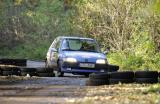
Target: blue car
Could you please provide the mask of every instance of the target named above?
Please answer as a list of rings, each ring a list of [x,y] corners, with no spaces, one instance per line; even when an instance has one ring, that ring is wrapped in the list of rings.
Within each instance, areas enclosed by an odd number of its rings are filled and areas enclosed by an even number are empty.
[[[56,70],[56,75],[59,76],[63,76],[65,72],[66,73],[78,74],[87,76],[91,73],[97,73],[104,72],[106,69],[108,63],[105,54],[101,52],[99,47],[95,40],[90,38],[74,37],[66,37],[60,36],[62,37],[57,37],[53,42],[49,48],[46,58],[46,65],[51,68],[55,68],[53,69]]]

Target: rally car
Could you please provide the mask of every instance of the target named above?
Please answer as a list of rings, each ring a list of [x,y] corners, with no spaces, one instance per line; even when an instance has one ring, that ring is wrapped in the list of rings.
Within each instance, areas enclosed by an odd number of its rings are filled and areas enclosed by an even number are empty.
[[[65,72],[66,73],[79,74],[87,76],[91,73],[98,73],[103,72],[107,70],[107,64],[108,64],[105,53],[102,53],[100,50],[99,46],[95,40],[90,38],[74,37],[68,37],[60,36],[55,39],[49,48],[46,58],[46,63],[47,67],[50,67],[55,69],[57,73],[56,75],[59,76],[63,76]]]

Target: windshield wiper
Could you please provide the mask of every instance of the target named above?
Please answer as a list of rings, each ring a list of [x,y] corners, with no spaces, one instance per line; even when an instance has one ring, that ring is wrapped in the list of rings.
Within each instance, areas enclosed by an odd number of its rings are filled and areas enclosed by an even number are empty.
[[[69,49],[62,49],[62,51],[72,51]]]
[[[62,49],[62,51],[75,51],[77,50],[67,49]]]

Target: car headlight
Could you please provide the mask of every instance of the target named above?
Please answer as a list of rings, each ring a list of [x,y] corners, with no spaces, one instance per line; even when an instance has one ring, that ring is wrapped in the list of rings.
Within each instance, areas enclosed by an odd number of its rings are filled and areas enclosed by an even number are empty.
[[[64,58],[63,61],[65,62],[76,63],[78,61],[74,58]]]
[[[104,59],[97,59],[96,62],[98,64],[106,64],[106,60]]]

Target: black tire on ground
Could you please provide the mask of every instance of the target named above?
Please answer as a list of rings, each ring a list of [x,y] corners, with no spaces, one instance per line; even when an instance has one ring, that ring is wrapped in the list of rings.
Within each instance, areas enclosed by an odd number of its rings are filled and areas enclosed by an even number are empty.
[[[34,76],[38,75],[34,72],[21,72],[21,76],[26,76],[28,73],[30,76]]]
[[[21,72],[36,72],[36,69],[34,68],[21,68],[21,70],[20,68]]]
[[[89,74],[84,74],[85,77],[89,77]]]
[[[124,71],[122,72],[111,72],[109,73],[109,77],[112,79],[133,79],[134,77],[134,72],[132,71]]]
[[[24,66],[26,66],[26,61],[28,60],[24,59],[0,59],[0,64],[11,65]]]
[[[108,65],[108,72],[114,72],[119,70],[119,66],[115,65]]]
[[[158,76],[159,76],[160,79],[160,71]]]
[[[55,74],[53,73],[37,73],[39,77],[55,77]]]
[[[158,72],[156,71],[136,71],[135,74],[135,78],[158,78]]]
[[[152,83],[150,84],[154,83],[157,83],[158,82],[158,78],[135,78],[135,82],[138,83],[142,84],[143,83]]]
[[[0,75],[2,75],[2,69],[0,67]]]
[[[3,71],[2,74],[3,76],[7,76],[12,75],[12,71]]]
[[[9,71],[16,70],[18,68],[14,67],[3,67],[2,70],[5,71]]]
[[[124,83],[133,83],[135,81],[132,79],[109,79],[109,84],[113,84]]]
[[[41,73],[52,73],[53,72],[53,68],[38,68],[37,67],[36,72]]]
[[[12,75],[15,75],[20,76],[21,74],[21,72],[19,71],[12,71]]]
[[[89,77],[91,79],[97,79],[108,80],[109,76],[109,74],[107,73],[97,73],[99,74],[92,73],[94,74],[90,74]]]
[[[95,86],[104,85],[108,85],[110,83],[108,82],[110,81],[106,80],[95,79],[93,80],[94,79],[90,80],[86,83],[90,86]]]

